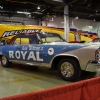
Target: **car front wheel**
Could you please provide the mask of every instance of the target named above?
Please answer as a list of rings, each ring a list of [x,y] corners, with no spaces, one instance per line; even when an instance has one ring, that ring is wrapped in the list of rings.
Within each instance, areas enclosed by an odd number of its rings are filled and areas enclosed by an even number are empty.
[[[2,56],[1,59],[1,64],[2,66],[7,68],[11,66],[11,62],[9,62],[8,58],[6,56]]]
[[[59,62],[58,67],[58,72],[59,74],[64,80],[69,81],[74,81],[79,77],[81,69],[80,71],[80,68],[78,62],[73,59],[63,59]]]

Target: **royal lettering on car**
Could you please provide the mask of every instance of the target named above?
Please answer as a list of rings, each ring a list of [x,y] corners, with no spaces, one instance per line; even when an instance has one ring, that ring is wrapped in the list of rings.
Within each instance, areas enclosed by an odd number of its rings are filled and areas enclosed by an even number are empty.
[[[35,54],[33,51],[27,52],[29,51],[19,51],[13,52],[15,51],[9,51],[9,57],[15,59],[13,58],[20,59],[22,56],[22,60],[26,60],[24,59],[28,60],[39,61],[43,61],[42,57],[41,59],[40,56],[40,52],[36,52],[36,57]],[[27,55],[28,53],[28,57]]]

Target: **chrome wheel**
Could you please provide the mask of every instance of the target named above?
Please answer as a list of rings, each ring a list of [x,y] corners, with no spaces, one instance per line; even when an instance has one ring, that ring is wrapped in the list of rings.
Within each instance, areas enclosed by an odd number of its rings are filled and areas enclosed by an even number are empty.
[[[3,55],[1,60],[3,65],[6,65],[7,63],[8,62],[6,57],[4,56]]]
[[[60,62],[58,64],[58,69],[57,69],[59,74],[61,77],[62,78],[65,80],[69,81],[73,81],[77,80],[80,74],[80,72],[81,70],[79,65],[77,61],[73,59],[69,58],[64,59],[60,60]]]
[[[61,66],[61,72],[63,75],[63,76],[67,77],[71,77],[74,73],[74,69],[73,65],[69,62],[63,62]]]

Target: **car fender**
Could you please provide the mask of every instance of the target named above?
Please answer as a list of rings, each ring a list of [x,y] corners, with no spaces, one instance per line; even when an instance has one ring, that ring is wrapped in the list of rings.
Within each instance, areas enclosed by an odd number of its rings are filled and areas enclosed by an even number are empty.
[[[78,57],[72,54],[65,54],[61,53],[63,54],[58,54],[54,56],[50,62],[50,66],[52,66],[52,64],[55,58],[62,56],[66,57],[70,57],[75,58],[78,62],[80,66],[80,61]]]

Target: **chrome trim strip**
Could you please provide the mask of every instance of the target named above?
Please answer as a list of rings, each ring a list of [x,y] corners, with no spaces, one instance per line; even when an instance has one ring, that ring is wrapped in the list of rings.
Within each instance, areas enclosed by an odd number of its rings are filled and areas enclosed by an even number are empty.
[[[9,61],[14,63],[27,65],[36,66],[41,66],[50,68],[50,64],[46,63],[38,62],[32,62],[28,61],[16,60],[9,60]]]
[[[61,56],[67,56],[65,57],[69,56],[74,57],[79,61],[78,56],[77,58],[76,56],[69,54],[59,54],[55,56],[54,56],[50,62],[48,63],[36,62],[25,61],[19,60],[21,61],[17,60],[8,60],[11,62],[21,64],[35,66],[41,66],[51,68],[52,63],[55,58]],[[80,63],[81,62],[79,62],[79,63]]]

